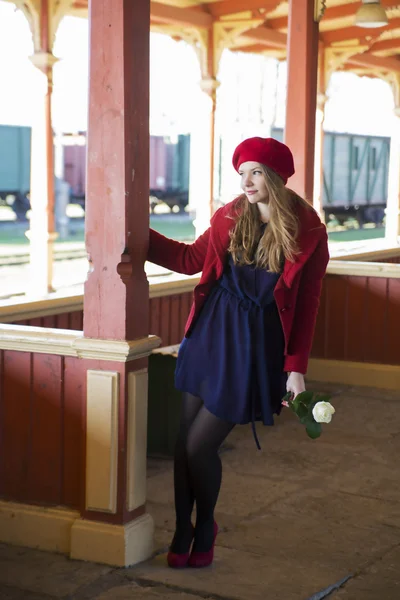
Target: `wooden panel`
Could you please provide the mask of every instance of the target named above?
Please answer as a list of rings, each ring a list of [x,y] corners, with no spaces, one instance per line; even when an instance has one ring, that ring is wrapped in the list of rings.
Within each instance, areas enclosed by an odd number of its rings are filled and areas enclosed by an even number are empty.
[[[400,263],[400,256],[395,256],[397,257],[387,258],[387,257],[383,259],[374,260],[374,262],[396,264]]]
[[[175,295],[170,298],[170,322],[169,341],[168,345],[176,344],[180,342],[180,316],[181,304],[179,295]]]
[[[370,278],[368,280],[367,308],[365,326],[366,341],[365,348],[365,361],[370,362],[380,362],[384,360],[386,344],[387,328],[387,279],[383,278]]]
[[[83,329],[83,311],[76,311],[72,313],[70,313],[70,329],[73,330],[82,331]]]
[[[348,283],[346,278],[341,276],[332,275],[326,277],[326,292],[327,298],[325,314],[325,358],[341,360],[344,358],[347,336],[347,325],[346,310]]]
[[[43,325],[43,320],[41,317],[37,317],[29,320],[29,326],[40,327],[44,326]]]
[[[149,315],[149,333],[155,335],[159,335],[160,328],[161,308],[161,298],[150,298]]]
[[[326,331],[325,326],[327,303],[326,286],[327,288],[326,277],[323,282],[319,308],[317,318],[311,354],[312,358],[324,358],[325,348],[325,335]]]
[[[61,329],[70,329],[70,320],[69,313],[65,313],[63,314],[57,315],[56,323],[55,327]]]
[[[31,441],[27,482],[29,493],[29,502],[36,502],[50,504],[61,504],[61,493],[63,450],[63,383],[62,379],[63,357],[36,353],[33,357],[32,380],[31,413]]]
[[[348,277],[348,293],[347,316],[347,336],[345,353],[343,358],[352,361],[365,361],[365,356],[366,332],[367,316],[366,309],[367,277]]]
[[[3,374],[2,418],[0,424],[0,453],[2,465],[2,474],[1,483],[2,495],[18,501],[27,502],[27,484],[31,446],[31,354],[12,351],[4,351],[3,357]]]
[[[400,322],[400,279],[391,279],[388,283],[388,300],[386,308],[387,310],[387,328],[386,351],[383,359],[387,364],[400,365],[399,320]]]
[[[51,328],[56,328],[57,326],[57,316],[55,313],[54,315],[50,315],[43,317],[42,318],[42,327]]]
[[[70,357],[65,357],[64,362],[64,418],[63,453],[64,457],[63,476],[62,504],[74,508],[84,507],[84,482],[85,438],[84,416],[85,404],[85,372],[87,367],[82,360]]]
[[[181,313],[181,322],[180,339],[182,339],[184,335],[186,323],[189,315],[193,300],[193,292],[182,294],[181,299],[182,304]]]
[[[400,305],[400,280],[382,278],[348,277],[327,274],[325,278],[320,310],[318,315],[312,357],[361,362],[372,362],[380,364],[400,364],[400,347],[398,340]],[[322,340],[325,346],[322,350]]]
[[[161,337],[162,341],[162,346],[166,346],[170,345],[170,307],[171,309],[170,297],[162,297],[161,300],[160,331],[156,334]]]
[[[6,456],[6,448],[5,444],[3,431],[5,420],[5,407],[4,384],[4,351],[0,349],[0,496],[5,496],[5,460],[2,458]]]
[[[116,371],[90,370],[87,373],[86,454],[86,510],[91,511],[97,511],[111,513],[116,513],[117,509],[118,440],[119,421],[118,417],[119,393],[119,373]]]

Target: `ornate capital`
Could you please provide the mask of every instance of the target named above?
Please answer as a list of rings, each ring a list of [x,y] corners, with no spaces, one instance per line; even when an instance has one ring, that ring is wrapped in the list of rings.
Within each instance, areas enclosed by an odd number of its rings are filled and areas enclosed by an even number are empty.
[[[320,22],[324,14],[326,7],[326,0],[314,0],[314,21],[316,22]]]
[[[323,93],[318,93],[317,96],[317,108],[322,111],[324,111],[325,106],[326,102],[328,99],[327,95]]]
[[[55,34],[59,24],[63,17],[71,11],[73,4],[73,0],[13,0],[19,10],[21,10],[27,19],[32,35],[34,45],[35,53],[50,51],[53,49]],[[43,32],[46,43],[42,42],[43,36]]]
[[[46,75],[49,88],[51,91],[53,84],[53,65],[60,60],[52,54],[47,52],[36,52],[35,54],[29,57],[33,65]]]
[[[200,82],[200,86],[202,91],[206,93],[214,100],[216,95],[216,91],[220,85],[220,83],[217,79],[213,78],[209,78],[205,77]]]

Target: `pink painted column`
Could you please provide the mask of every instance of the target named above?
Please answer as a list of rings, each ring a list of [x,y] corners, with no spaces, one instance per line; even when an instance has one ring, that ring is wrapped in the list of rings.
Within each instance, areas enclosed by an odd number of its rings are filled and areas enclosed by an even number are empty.
[[[289,186],[312,204],[313,199],[315,133],[318,63],[318,23],[315,19],[315,0],[290,0],[289,5],[288,38],[288,64],[285,142],[291,149],[294,155],[296,172],[289,182]]]
[[[149,56],[150,0],[92,0],[89,6],[90,32],[90,69],[86,209],[86,245],[90,262],[90,269],[84,291],[84,337],[74,344],[85,368],[83,420],[86,436],[85,453],[83,457],[85,477],[80,520],[72,526],[71,557],[122,566],[142,561],[151,554],[153,541],[153,521],[146,511],[147,392],[147,357],[159,343],[159,339],[148,335],[148,284],[144,268],[148,242],[149,196]]]
[[[32,296],[37,297],[45,296],[53,290],[52,282],[53,276],[53,245],[58,235],[55,231],[54,212],[54,159],[52,117],[53,67],[57,60],[52,53],[53,42],[51,32],[51,24],[53,13],[49,0],[41,0],[38,7],[37,21],[33,21],[31,25],[35,44],[35,51],[30,60],[44,75],[46,79],[45,95],[39,99],[37,112],[32,129],[31,156],[31,174],[30,197],[31,208],[30,227],[26,234],[30,241],[30,268],[31,274],[27,292]]]
[[[144,269],[147,248],[149,213],[149,0],[98,0],[90,5],[91,46],[87,168],[86,244],[91,268],[85,287],[84,312],[84,334],[88,337],[108,339],[134,339],[148,334],[148,284]]]

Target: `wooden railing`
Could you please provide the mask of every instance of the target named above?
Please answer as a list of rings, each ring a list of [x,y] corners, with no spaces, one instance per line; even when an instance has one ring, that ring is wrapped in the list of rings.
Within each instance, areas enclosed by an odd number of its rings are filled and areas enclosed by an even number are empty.
[[[383,364],[400,364],[400,346],[397,341],[398,316],[400,312],[400,266],[393,263],[332,260],[329,265],[324,282],[312,354],[316,358],[377,362]],[[171,275],[160,278],[150,285],[149,332],[162,338],[162,346],[178,344],[182,338],[192,299],[192,290],[200,278]],[[67,329],[82,330],[83,314],[83,295],[66,297],[34,302],[26,302],[0,307],[0,321],[22,325]],[[400,256],[395,256],[384,256],[386,260],[400,260]],[[383,259],[375,253],[374,258]]]
[[[0,497],[22,502],[78,508],[82,497],[84,442],[82,422],[85,403],[82,364],[74,348],[74,341],[83,336],[82,331],[66,330],[74,323],[82,325],[82,296],[31,303],[27,302],[15,306],[1,307],[0,319],[30,323],[51,323],[63,329],[0,324],[0,456],[8,459],[0,461]],[[341,261],[331,261],[324,282],[312,354],[313,358],[362,363],[379,363],[383,365],[400,365],[400,347],[398,340],[400,305],[400,265]],[[191,302],[192,291],[198,277],[186,278],[175,276],[150,286],[150,332],[161,337],[165,346],[180,343]]]
[[[368,362],[391,365],[400,365],[400,346],[398,342],[400,305],[400,265],[394,264],[350,262],[342,261],[331,261],[324,282],[311,357],[318,358],[362,362]]]
[[[162,338],[164,347],[179,343],[183,336],[185,324],[191,305],[193,288],[199,280],[199,276],[187,277],[176,274],[170,274],[165,276],[150,278],[149,295],[149,331]],[[56,294],[45,300],[32,301],[26,300],[17,303],[9,301],[0,306],[0,323],[70,330],[83,330],[83,293],[62,297]]]

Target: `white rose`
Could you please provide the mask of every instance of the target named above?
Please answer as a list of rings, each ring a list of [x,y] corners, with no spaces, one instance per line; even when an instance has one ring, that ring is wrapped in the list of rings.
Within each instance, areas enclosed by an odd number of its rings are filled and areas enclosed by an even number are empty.
[[[335,412],[334,407],[328,402],[322,401],[317,403],[314,407],[312,411],[313,416],[316,422],[321,423],[331,423],[332,416]]]

